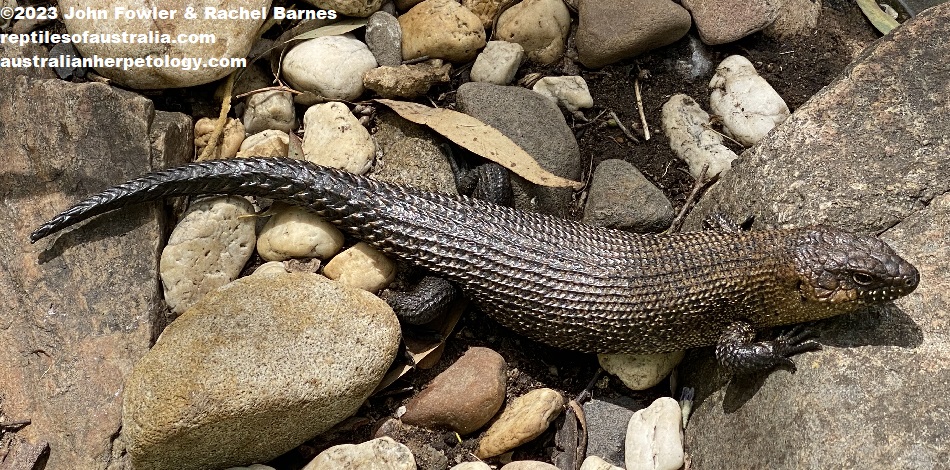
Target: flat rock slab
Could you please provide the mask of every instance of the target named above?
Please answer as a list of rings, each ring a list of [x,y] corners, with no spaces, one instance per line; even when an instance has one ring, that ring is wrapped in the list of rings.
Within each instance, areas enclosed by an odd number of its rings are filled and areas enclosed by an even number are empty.
[[[946,274],[950,268],[950,252],[946,242],[950,227],[950,77],[950,4],[927,11],[873,45],[846,71],[756,146],[741,156],[736,165],[701,202],[688,221],[695,229],[703,216],[717,209],[738,217],[755,214],[757,227],[829,223],[864,232],[882,232],[882,237],[921,271],[920,288],[890,306],[820,322],[816,327],[825,349],[797,357],[798,373],[777,371],[766,377],[739,379],[725,386],[708,351],[690,353],[681,382],[697,388],[697,402],[686,435],[693,466],[700,469],[761,468],[779,469],[802,468],[942,468],[949,460],[950,410],[950,285]]]
[[[82,468],[105,468],[111,457],[113,439],[119,429],[122,382],[134,364],[147,350],[164,307],[156,273],[162,235],[166,230],[163,212],[157,204],[125,209],[120,217],[103,216],[59,236],[30,245],[28,237],[33,229],[75,201],[105,187],[161,167],[183,163],[191,154],[191,121],[185,115],[156,112],[148,99],[98,83],[80,85],[14,74],[13,69],[0,69],[0,142],[4,163],[0,177],[0,292],[0,389],[2,413],[8,421],[32,420],[16,434],[35,444],[48,440],[50,451],[47,469]],[[0,45],[0,56],[11,57],[20,52],[14,48]]]

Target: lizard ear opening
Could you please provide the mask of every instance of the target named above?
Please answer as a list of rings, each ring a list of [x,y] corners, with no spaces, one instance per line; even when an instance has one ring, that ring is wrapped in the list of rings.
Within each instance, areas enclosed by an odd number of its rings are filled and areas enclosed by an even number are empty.
[[[809,302],[809,297],[805,291],[804,283],[800,278],[796,283],[796,289],[800,296],[800,300],[803,304]]]

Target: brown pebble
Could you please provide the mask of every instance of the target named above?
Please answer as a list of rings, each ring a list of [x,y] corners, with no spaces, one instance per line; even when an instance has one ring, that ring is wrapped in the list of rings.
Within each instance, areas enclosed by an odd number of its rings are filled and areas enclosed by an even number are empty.
[[[475,347],[466,352],[461,358],[439,375],[421,392],[406,405],[407,411],[401,418],[403,422],[429,428],[449,428],[463,435],[471,433],[484,425],[498,412],[504,401],[506,389],[506,361],[496,352],[487,348]]]

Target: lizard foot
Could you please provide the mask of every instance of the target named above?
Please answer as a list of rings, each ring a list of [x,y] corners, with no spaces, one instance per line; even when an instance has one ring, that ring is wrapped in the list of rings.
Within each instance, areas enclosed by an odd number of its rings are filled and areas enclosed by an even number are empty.
[[[813,332],[800,325],[794,327],[773,340],[754,342],[755,332],[751,326],[743,322],[736,322],[728,328],[721,336],[716,348],[716,355],[719,362],[723,367],[734,374],[746,374],[769,370],[777,367],[787,369],[794,373],[797,369],[795,364],[790,357],[808,351],[821,349],[821,345],[816,340]]]

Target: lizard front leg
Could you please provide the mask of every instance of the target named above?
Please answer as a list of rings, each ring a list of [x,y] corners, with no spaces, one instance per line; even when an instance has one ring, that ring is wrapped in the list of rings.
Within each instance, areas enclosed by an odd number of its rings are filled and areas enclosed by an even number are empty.
[[[821,349],[821,345],[813,339],[813,334],[800,325],[796,326],[774,340],[755,342],[755,329],[747,323],[740,321],[736,321],[728,326],[721,335],[715,349],[718,362],[727,370],[734,374],[746,374],[769,370],[776,367],[786,368],[795,373],[796,367],[790,357],[803,352]]]

